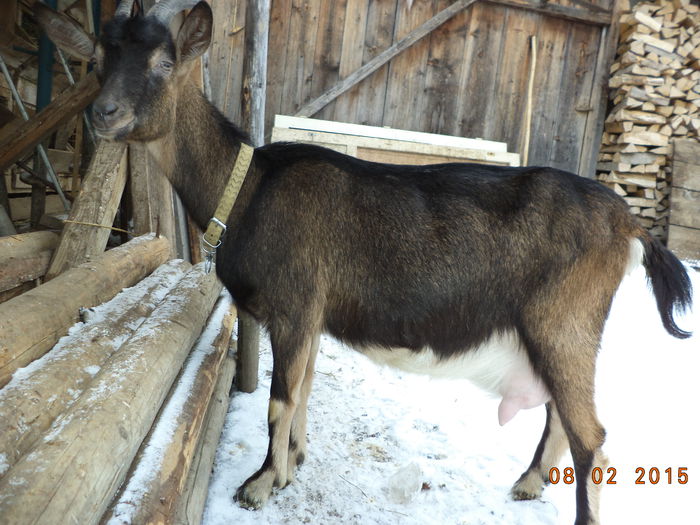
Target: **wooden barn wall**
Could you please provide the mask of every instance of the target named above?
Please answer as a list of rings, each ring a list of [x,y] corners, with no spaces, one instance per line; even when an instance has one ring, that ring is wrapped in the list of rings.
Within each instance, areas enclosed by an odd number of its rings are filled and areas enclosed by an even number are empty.
[[[554,166],[576,172],[581,168],[585,140],[596,142],[600,137],[592,137],[592,111],[599,100],[602,81],[594,82],[605,35],[605,26],[554,17],[548,14],[479,0],[315,114],[315,118],[501,141],[507,143],[509,151],[521,152],[530,62],[529,37],[537,36],[537,63],[535,76],[529,164]],[[266,135],[269,139],[274,114],[292,114],[452,3],[452,0],[414,0],[410,11],[405,0],[271,0],[266,117]],[[213,1],[215,18],[214,45],[209,55],[213,102],[239,123],[245,16],[245,0]],[[561,0],[552,3],[576,8],[577,0]],[[610,10],[613,0],[600,0],[593,3]]]

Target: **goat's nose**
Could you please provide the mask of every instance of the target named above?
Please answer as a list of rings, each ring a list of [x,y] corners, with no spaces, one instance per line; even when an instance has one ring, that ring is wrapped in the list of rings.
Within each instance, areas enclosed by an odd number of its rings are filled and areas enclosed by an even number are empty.
[[[96,117],[103,122],[107,123],[111,119],[117,116],[119,108],[113,101],[105,101],[103,102],[96,102],[93,107],[93,112]]]

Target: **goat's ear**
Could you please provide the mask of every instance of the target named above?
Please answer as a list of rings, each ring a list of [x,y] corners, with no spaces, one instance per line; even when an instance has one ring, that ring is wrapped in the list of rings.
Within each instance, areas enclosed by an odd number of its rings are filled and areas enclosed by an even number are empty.
[[[78,23],[66,15],[56,11],[37,1],[34,6],[34,11],[39,24],[49,37],[57,46],[71,55],[77,58],[88,61],[92,59],[94,54],[95,42],[92,36],[87,33]]]
[[[205,1],[201,1],[193,8],[186,18],[177,35],[177,51],[180,64],[183,65],[194,60],[203,54],[209,46],[211,40],[212,26],[213,20],[211,8]]]

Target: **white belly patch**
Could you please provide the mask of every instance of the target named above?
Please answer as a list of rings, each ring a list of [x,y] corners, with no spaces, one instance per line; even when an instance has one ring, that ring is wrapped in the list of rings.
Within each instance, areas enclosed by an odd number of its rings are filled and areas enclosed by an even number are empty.
[[[499,424],[504,425],[513,418],[520,409],[534,408],[549,401],[551,396],[541,379],[534,371],[517,335],[511,332],[494,335],[479,347],[462,352],[447,359],[441,359],[429,348],[419,351],[414,351],[404,348],[386,349],[375,347],[357,349],[376,363],[409,372],[429,375],[433,377],[446,378],[467,379],[483,389],[502,398],[498,411]]]

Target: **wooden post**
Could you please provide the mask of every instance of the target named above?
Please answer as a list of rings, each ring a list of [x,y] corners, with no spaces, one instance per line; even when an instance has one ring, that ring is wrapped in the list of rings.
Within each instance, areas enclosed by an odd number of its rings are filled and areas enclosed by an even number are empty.
[[[268,40],[270,7],[270,0],[248,0],[246,10],[245,54],[243,84],[243,118],[244,128],[248,130],[255,147],[264,145],[264,135]],[[241,312],[238,321],[238,361],[236,381],[238,389],[244,392],[253,392],[257,386],[259,339],[259,327],[252,317]]]
[[[138,235],[158,231],[170,241],[171,245],[170,251],[172,256],[176,255],[175,244],[176,227],[173,206],[173,189],[166,177],[161,173],[155,161],[147,152],[143,144],[134,143],[129,145],[130,184],[129,189],[131,194],[133,227],[134,233]]]
[[[104,252],[121,197],[126,181],[126,144],[104,140],[99,143],[92,160],[80,194],[74,203],[69,216],[69,221],[64,227],[58,249],[57,248],[46,276],[48,281],[62,272]],[[94,226],[96,224],[104,227]]]
[[[0,387],[6,384],[16,369],[24,366],[41,356],[55,344],[78,319],[79,309],[95,306],[110,299],[123,288],[134,284],[150,273],[166,259],[168,243],[165,239],[152,236],[144,236],[107,252],[94,260],[67,271],[55,279],[8,301],[0,304]]]

